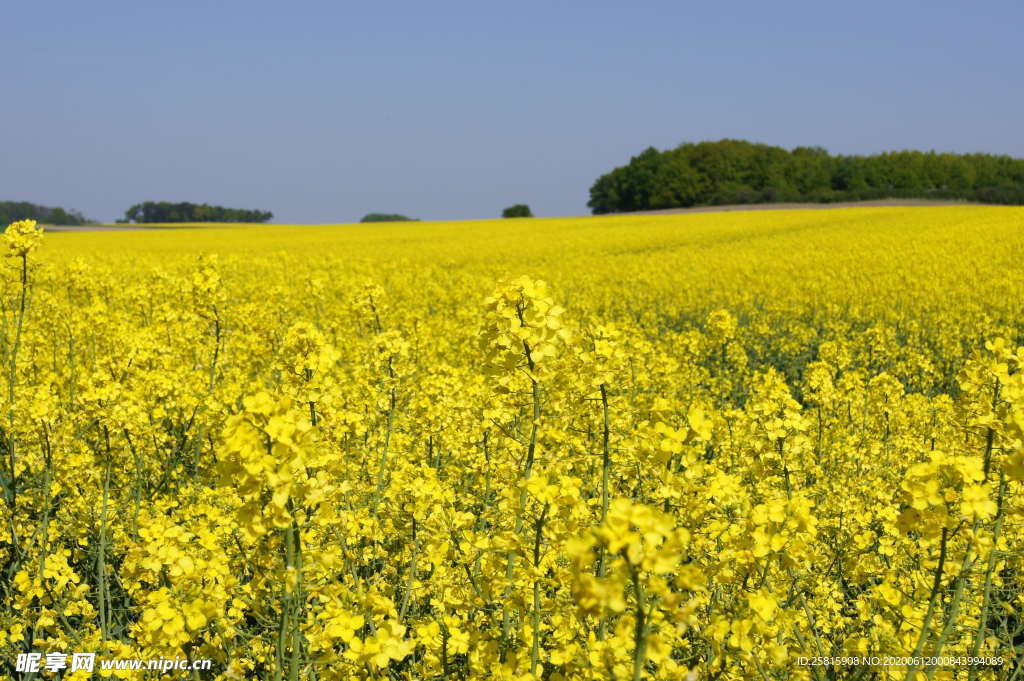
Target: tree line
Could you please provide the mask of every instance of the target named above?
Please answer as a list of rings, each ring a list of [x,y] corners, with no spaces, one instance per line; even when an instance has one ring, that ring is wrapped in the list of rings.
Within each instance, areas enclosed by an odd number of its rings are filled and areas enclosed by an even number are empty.
[[[768,202],[826,202],[891,198],[959,199],[987,203],[1024,204],[1024,159],[981,153],[963,154],[911,151],[900,151],[869,155],[831,155],[822,147],[798,147],[790,151],[780,147],[739,140],[727,139],[685,144],[663,152],[651,147],[596,180],[590,190],[589,206],[595,214],[695,206]]]
[[[33,219],[41,223],[52,225],[80,225],[90,223],[82,214],[76,211],[69,211],[59,207],[48,207],[22,201],[0,201],[0,228],[19,220]]]
[[[360,223],[383,222],[419,221],[418,219],[409,217],[401,214],[389,213],[368,213],[361,218]]]
[[[125,213],[124,219],[117,222],[154,223],[202,222],[236,222],[257,223],[266,222],[274,216],[271,211],[227,208],[205,204],[196,204],[188,202],[162,202],[147,201],[131,206]]]

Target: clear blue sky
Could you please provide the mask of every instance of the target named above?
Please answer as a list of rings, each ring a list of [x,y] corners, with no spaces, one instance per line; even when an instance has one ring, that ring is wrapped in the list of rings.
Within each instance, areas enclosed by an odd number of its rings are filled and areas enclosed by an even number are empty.
[[[419,2],[105,1],[3,2],[0,51],[0,199],[59,205],[110,221],[132,204],[147,199],[203,202],[274,211],[276,222],[350,222],[371,211],[401,212],[426,219],[495,218],[506,205],[526,201],[542,216],[585,214],[590,184],[600,175],[650,145],[665,149],[686,141],[735,137],[785,146],[819,145],[837,153],[869,153],[902,148],[995,152],[1024,157],[1024,51],[1020,48],[1024,9],[1021,2],[685,2],[447,1]]]

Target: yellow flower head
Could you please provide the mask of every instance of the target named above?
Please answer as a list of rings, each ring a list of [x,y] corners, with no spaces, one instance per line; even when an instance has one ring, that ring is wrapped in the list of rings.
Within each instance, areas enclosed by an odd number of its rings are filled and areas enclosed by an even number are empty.
[[[35,220],[21,220],[11,223],[5,230],[4,237],[7,247],[7,257],[24,257],[37,248],[41,244],[43,230]]]

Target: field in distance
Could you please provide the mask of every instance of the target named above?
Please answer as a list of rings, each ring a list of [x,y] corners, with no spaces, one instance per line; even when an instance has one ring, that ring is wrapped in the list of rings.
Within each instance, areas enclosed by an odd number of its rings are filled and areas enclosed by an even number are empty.
[[[820,203],[769,203],[702,206],[623,213],[632,215],[645,214],[664,214],[698,212],[719,212],[757,210],[788,210],[866,207],[897,207],[910,206],[933,207],[973,205],[963,201],[954,201],[915,199],[882,199],[848,202]],[[122,231],[152,228],[174,228],[174,224],[162,225],[128,224],[95,224],[91,225],[59,226],[46,225],[47,230],[57,232],[104,231]],[[179,223],[183,227],[207,225],[216,223]]]

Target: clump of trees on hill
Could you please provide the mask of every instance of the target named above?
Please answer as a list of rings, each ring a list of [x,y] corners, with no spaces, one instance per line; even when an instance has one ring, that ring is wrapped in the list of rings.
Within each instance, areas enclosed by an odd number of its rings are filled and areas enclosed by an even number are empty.
[[[1024,160],[1002,155],[901,151],[862,156],[833,156],[821,147],[798,147],[792,150],[740,140],[725,139],[715,142],[686,143],[664,152],[650,147],[626,164],[602,176],[591,186],[589,204],[594,214],[721,204],[772,202],[826,202],[891,198],[958,199],[989,203],[1024,204]]]
[[[188,202],[159,202],[148,201],[131,206],[126,212],[124,219],[118,222],[153,223],[205,222],[246,222],[257,223],[269,221],[274,215],[269,211],[227,208],[205,204],[195,204]]]
[[[380,222],[418,221],[418,219],[412,218],[399,214],[375,213],[368,213],[360,221],[361,223]]]
[[[530,208],[527,204],[515,204],[502,210],[502,218],[534,217]]]
[[[60,207],[48,207],[21,201],[0,201],[0,225],[5,226],[12,222],[29,219],[34,219],[41,223],[53,225],[80,225],[90,223],[81,213],[74,211],[68,211]]]

